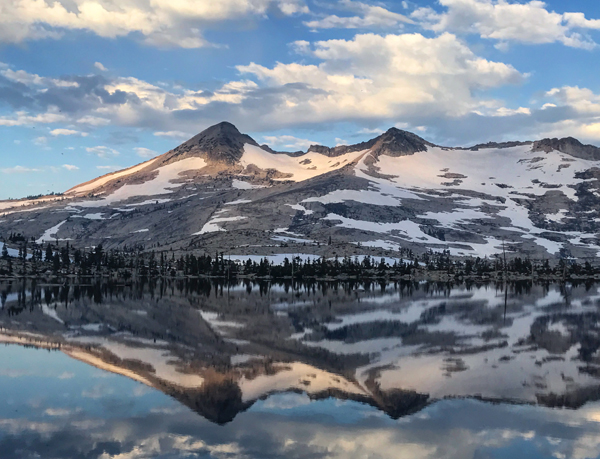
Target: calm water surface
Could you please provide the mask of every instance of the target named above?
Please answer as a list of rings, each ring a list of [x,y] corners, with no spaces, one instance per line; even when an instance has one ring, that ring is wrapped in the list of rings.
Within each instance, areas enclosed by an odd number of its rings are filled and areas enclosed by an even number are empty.
[[[280,285],[254,284],[218,285],[200,281],[174,283],[61,285],[22,283],[0,284],[0,342],[0,457],[5,458],[393,458],[600,458],[600,291],[598,285],[547,284],[477,285],[413,284],[312,284]]]

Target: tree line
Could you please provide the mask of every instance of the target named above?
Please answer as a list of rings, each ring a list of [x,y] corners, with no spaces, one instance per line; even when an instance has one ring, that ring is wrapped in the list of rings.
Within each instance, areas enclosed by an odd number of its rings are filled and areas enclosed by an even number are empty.
[[[162,251],[146,250],[142,247],[125,247],[121,250],[105,250],[102,245],[89,249],[74,248],[68,242],[63,245],[48,243],[44,247],[19,235],[10,234],[9,241],[19,243],[18,256],[10,256],[5,243],[2,249],[0,268],[0,275],[8,276],[21,275],[77,275],[81,276],[110,275],[127,279],[135,276],[159,277],[198,276],[232,278],[243,276],[262,278],[325,278],[348,277],[354,278],[369,277],[403,277],[435,273],[448,277],[489,277],[501,275],[526,276],[585,276],[592,277],[600,274],[600,270],[586,261],[580,264],[575,260],[561,259],[557,262],[516,257],[508,259],[499,256],[491,258],[453,258],[448,250],[436,252],[431,250],[419,255],[403,250],[407,258],[391,259],[363,256],[326,258],[322,257],[302,258],[291,254],[280,263],[274,263],[265,257],[258,260],[249,258],[244,261],[232,260],[223,252],[217,252],[213,255],[186,253],[177,254],[173,251]]]

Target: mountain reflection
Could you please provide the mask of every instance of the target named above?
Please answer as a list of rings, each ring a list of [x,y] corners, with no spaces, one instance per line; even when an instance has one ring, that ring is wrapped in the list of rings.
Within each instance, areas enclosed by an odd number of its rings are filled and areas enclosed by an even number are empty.
[[[577,408],[600,397],[600,291],[595,284],[560,284],[456,285],[429,283],[374,284],[370,283],[217,283],[195,280],[124,285],[107,282],[80,284],[70,280],[60,285],[29,283],[0,284],[2,342],[60,350],[67,356],[108,372],[117,373],[167,394],[213,423],[226,424],[261,400],[271,400],[277,394],[291,393],[312,400],[336,399],[358,402],[374,407],[394,419],[423,410],[437,400],[460,397],[499,402]]]

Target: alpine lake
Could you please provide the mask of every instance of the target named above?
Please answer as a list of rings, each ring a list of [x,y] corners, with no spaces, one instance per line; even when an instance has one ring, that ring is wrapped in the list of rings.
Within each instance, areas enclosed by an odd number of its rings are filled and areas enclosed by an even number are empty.
[[[0,395],[0,457],[57,459],[214,458],[479,458],[600,458],[600,285],[592,283],[562,283],[452,284],[427,282],[385,283],[220,283],[202,279],[143,281],[126,284],[70,279],[53,284],[30,281],[0,283]]]

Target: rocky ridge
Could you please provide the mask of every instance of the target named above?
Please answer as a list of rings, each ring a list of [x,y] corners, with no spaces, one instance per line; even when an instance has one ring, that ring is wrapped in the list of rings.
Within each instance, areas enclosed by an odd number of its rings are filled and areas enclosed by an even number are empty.
[[[273,256],[292,253],[326,257],[364,255],[402,257],[409,251],[448,250],[454,256],[493,256],[503,252],[540,259],[573,257],[594,261],[600,249],[600,149],[571,138],[522,142],[486,143],[467,148],[440,147],[412,133],[393,128],[373,139],[355,145],[334,147],[312,146],[305,152],[277,152],[257,142],[228,122],[212,126],[171,151],[132,168],[109,174],[69,189],[63,196],[36,200],[0,202],[0,236],[18,232],[41,243],[69,241],[72,245],[118,247],[133,246],[203,252],[223,249],[241,256]]]

